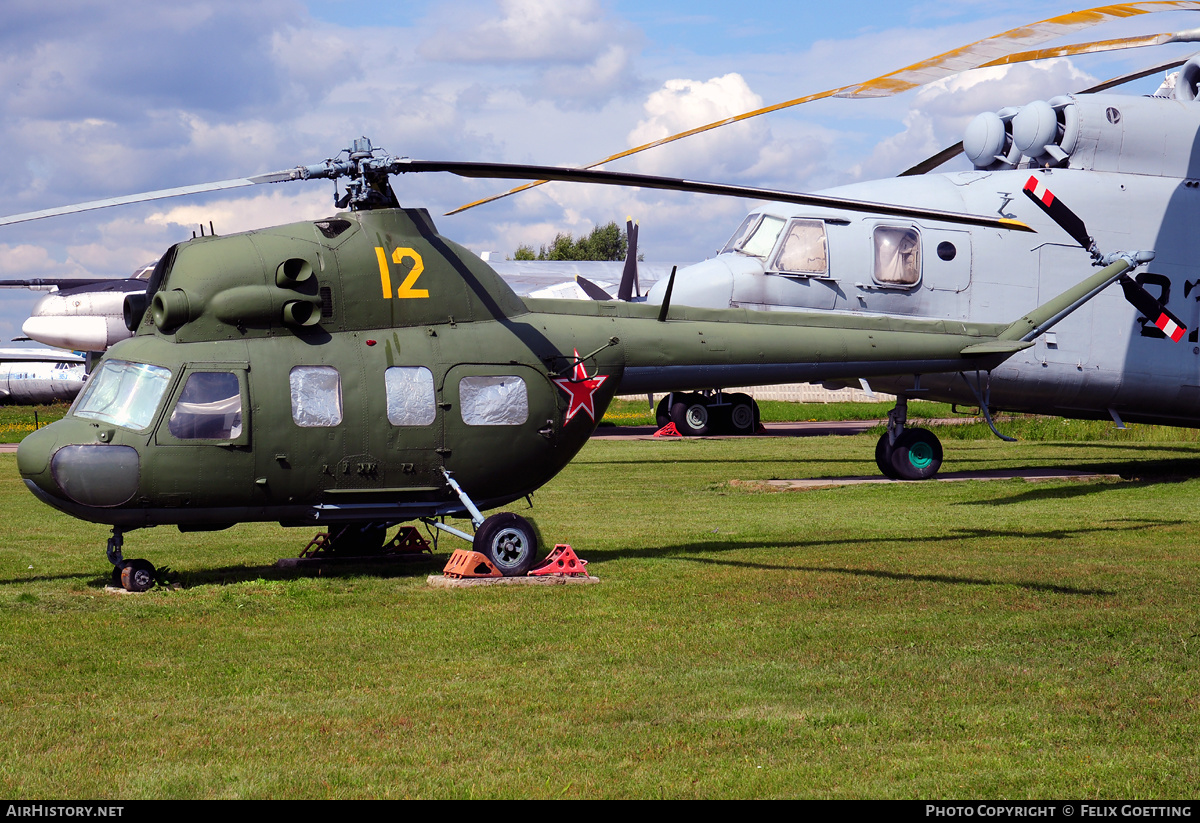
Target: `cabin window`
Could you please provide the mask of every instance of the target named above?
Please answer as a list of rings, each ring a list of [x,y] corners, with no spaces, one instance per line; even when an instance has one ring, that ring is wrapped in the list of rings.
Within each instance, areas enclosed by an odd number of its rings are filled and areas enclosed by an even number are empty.
[[[327,366],[295,366],[289,374],[292,414],[294,422],[301,427],[327,427],[339,425],[343,418],[340,375],[335,368]]]
[[[171,373],[168,369],[152,365],[116,360],[106,360],[88,380],[73,410],[75,416],[104,422],[134,430],[142,430],[149,426],[170,381]]]
[[[824,274],[828,271],[827,248],[825,227],[823,221],[809,220],[795,220],[790,224],[775,263],[775,268],[780,271],[807,274]]]
[[[419,367],[391,367],[385,370],[385,386],[388,421],[395,426],[426,426],[434,422],[436,412],[433,376],[429,368]]]
[[[891,286],[914,286],[921,278],[920,235],[916,228],[886,227],[877,227],[874,232],[874,280],[879,284]]]
[[[526,385],[519,376],[486,376],[480,375],[461,378],[459,385],[459,395],[462,420],[468,425],[520,425],[528,421],[528,402]]]
[[[772,250],[785,222],[782,218],[766,215],[753,214],[747,217],[722,252],[736,251],[749,255],[765,258]]]
[[[229,372],[194,372],[188,378],[168,422],[168,428],[171,435],[179,439],[231,440],[241,436],[243,424],[241,391],[237,376]]]

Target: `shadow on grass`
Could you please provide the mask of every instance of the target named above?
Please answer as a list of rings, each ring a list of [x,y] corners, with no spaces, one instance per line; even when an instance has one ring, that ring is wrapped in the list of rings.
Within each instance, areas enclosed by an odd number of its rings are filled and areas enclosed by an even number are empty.
[[[778,566],[708,558],[684,557],[679,559],[696,563],[774,571],[795,571],[865,577],[902,581],[978,586],[1011,586],[1027,590],[1059,594],[1108,597],[1115,596],[1116,592],[1102,589],[1088,589],[1029,581],[993,580],[949,575],[905,573],[872,569],[859,569],[848,567],[788,565]]]

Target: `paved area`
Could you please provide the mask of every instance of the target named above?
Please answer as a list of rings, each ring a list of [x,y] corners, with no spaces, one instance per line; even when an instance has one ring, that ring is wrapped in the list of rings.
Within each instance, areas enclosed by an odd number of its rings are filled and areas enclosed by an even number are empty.
[[[760,437],[788,437],[811,436],[848,435],[860,434],[875,426],[884,424],[886,420],[870,420],[866,421],[827,421],[772,423],[762,424],[766,431],[753,436]],[[591,438],[603,440],[626,439],[665,439],[652,437],[659,428],[654,426],[602,426],[597,429]],[[695,439],[744,439],[735,435],[713,435]]]

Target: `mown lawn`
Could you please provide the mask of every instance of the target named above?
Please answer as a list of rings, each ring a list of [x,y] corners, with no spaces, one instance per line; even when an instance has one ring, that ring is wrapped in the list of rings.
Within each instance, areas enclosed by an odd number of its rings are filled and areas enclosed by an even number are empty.
[[[535,498],[533,514],[548,541],[571,542],[602,582],[594,586],[438,591],[425,583],[441,564],[313,571],[276,571],[274,559],[296,554],[311,535],[264,523],[187,536],[167,527],[128,534],[125,552],[175,569],[183,588],[132,595],[105,592],[104,528],[51,512],[23,489],[11,455],[0,456],[0,501],[10,526],[0,554],[0,794],[6,797],[772,797],[1191,798],[1200,788],[1195,740],[1200,732],[1200,551],[1197,547],[1200,444],[1185,440],[1143,443],[948,441],[946,470],[1053,465],[1120,474],[1121,481],[1027,483],[1022,481],[892,484],[772,493],[731,486],[728,481],[869,474],[875,437],[687,441],[596,441]]]

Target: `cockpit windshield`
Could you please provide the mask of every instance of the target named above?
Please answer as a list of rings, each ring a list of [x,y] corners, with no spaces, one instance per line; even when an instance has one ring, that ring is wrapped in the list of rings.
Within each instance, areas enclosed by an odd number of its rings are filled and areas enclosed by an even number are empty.
[[[734,251],[753,256],[765,258],[773,248],[785,222],[782,218],[759,214],[751,214],[746,218],[730,240],[722,250],[722,253]]]
[[[151,365],[118,360],[110,360],[103,363],[87,382],[72,411],[75,416],[97,420],[133,430],[143,430],[151,424],[156,410],[170,382],[171,372],[165,368]]]

